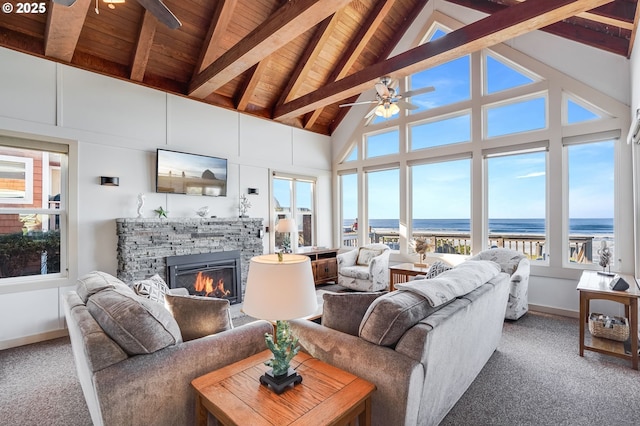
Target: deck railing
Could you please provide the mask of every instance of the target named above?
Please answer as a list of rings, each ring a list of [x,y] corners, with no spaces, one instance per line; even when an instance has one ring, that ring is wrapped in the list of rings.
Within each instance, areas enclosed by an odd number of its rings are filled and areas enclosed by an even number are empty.
[[[542,235],[522,234],[490,234],[488,238],[488,247],[494,248],[498,247],[511,249],[523,253],[533,260],[545,260],[547,255],[545,249],[546,238]],[[434,248],[430,251],[437,253],[471,254],[471,240],[469,234],[459,233],[454,234],[425,232],[414,232],[413,237],[421,237],[426,238],[429,244]],[[593,263],[593,236],[570,236],[569,245],[569,258],[576,263]],[[369,233],[370,242],[386,244],[393,250],[399,250],[399,233],[395,231],[378,231],[374,230]],[[358,246],[357,236],[355,232],[343,232],[343,247],[354,247]]]

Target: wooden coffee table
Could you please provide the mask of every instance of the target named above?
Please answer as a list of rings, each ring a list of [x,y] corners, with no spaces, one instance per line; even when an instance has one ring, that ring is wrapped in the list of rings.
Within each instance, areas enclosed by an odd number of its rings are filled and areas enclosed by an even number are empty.
[[[389,280],[389,291],[395,291],[395,284],[400,283],[404,283],[409,281],[409,277],[413,276],[422,275],[426,274],[429,268],[429,264],[424,267],[418,267],[411,263],[404,263],[400,264],[389,266],[389,271],[390,275]]]
[[[291,367],[297,368],[303,379],[302,383],[286,390],[278,396],[270,389],[260,384],[259,377],[269,369],[264,363],[273,356],[268,350],[195,379],[191,383],[196,392],[196,424],[205,426],[209,412],[223,425],[242,425],[263,426],[296,424],[313,425],[342,425],[355,424],[355,418],[360,426],[371,425],[371,395],[375,389],[374,385],[349,373],[320,361],[304,353],[300,353],[292,360]]]

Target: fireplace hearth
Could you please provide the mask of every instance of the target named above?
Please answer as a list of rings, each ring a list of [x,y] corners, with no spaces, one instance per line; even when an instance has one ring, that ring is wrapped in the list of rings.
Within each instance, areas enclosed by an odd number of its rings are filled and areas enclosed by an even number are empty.
[[[241,281],[241,253],[237,250],[227,251],[166,257],[167,271],[167,282],[170,288],[186,287],[191,295],[221,298],[227,299],[232,304],[242,302]]]

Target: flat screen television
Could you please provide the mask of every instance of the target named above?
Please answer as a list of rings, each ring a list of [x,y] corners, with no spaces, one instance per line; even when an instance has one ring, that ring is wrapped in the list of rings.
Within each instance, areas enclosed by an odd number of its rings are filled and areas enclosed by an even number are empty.
[[[227,190],[227,159],[209,156],[166,150],[157,148],[156,175],[156,193],[167,193],[208,196],[226,196]]]

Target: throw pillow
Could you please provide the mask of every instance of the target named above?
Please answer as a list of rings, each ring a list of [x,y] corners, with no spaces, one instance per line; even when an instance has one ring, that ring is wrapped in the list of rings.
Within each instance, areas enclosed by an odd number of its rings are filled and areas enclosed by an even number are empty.
[[[169,293],[165,295],[165,305],[178,324],[184,341],[193,340],[205,336],[232,329],[232,324],[229,307],[230,305],[229,300],[210,297],[200,296],[194,296],[174,295]]]
[[[439,275],[440,273],[444,272],[453,268],[452,266],[441,261],[435,261],[429,268],[425,275],[425,279],[430,279],[435,277]]]
[[[169,290],[169,288],[163,279],[157,274],[156,274],[151,277],[143,280],[137,281],[132,284],[133,289],[137,295],[147,298],[160,303],[164,303],[164,299]]]
[[[404,334],[408,330],[424,318],[442,307],[431,307],[425,298],[411,292],[395,291],[387,293],[373,301],[367,310],[360,325],[359,334],[361,338],[377,345],[386,346],[394,346]]]
[[[373,258],[381,254],[383,250],[360,247],[358,253],[356,264],[363,266],[368,266]]]
[[[176,321],[164,306],[156,302],[119,289],[107,289],[97,293],[90,297],[86,305],[89,311],[96,321],[108,336],[116,342],[128,355],[149,354],[182,341],[180,330]]]
[[[124,282],[113,276],[107,273],[98,271],[93,271],[78,278],[76,287],[76,291],[78,295],[84,303],[94,294],[106,289],[118,288],[124,291],[128,290],[131,291]]]
[[[356,292],[352,293],[325,293],[323,296],[322,325],[354,336],[358,336],[359,328],[363,318],[367,310],[373,301],[386,292],[380,292],[370,293],[364,292]]]

